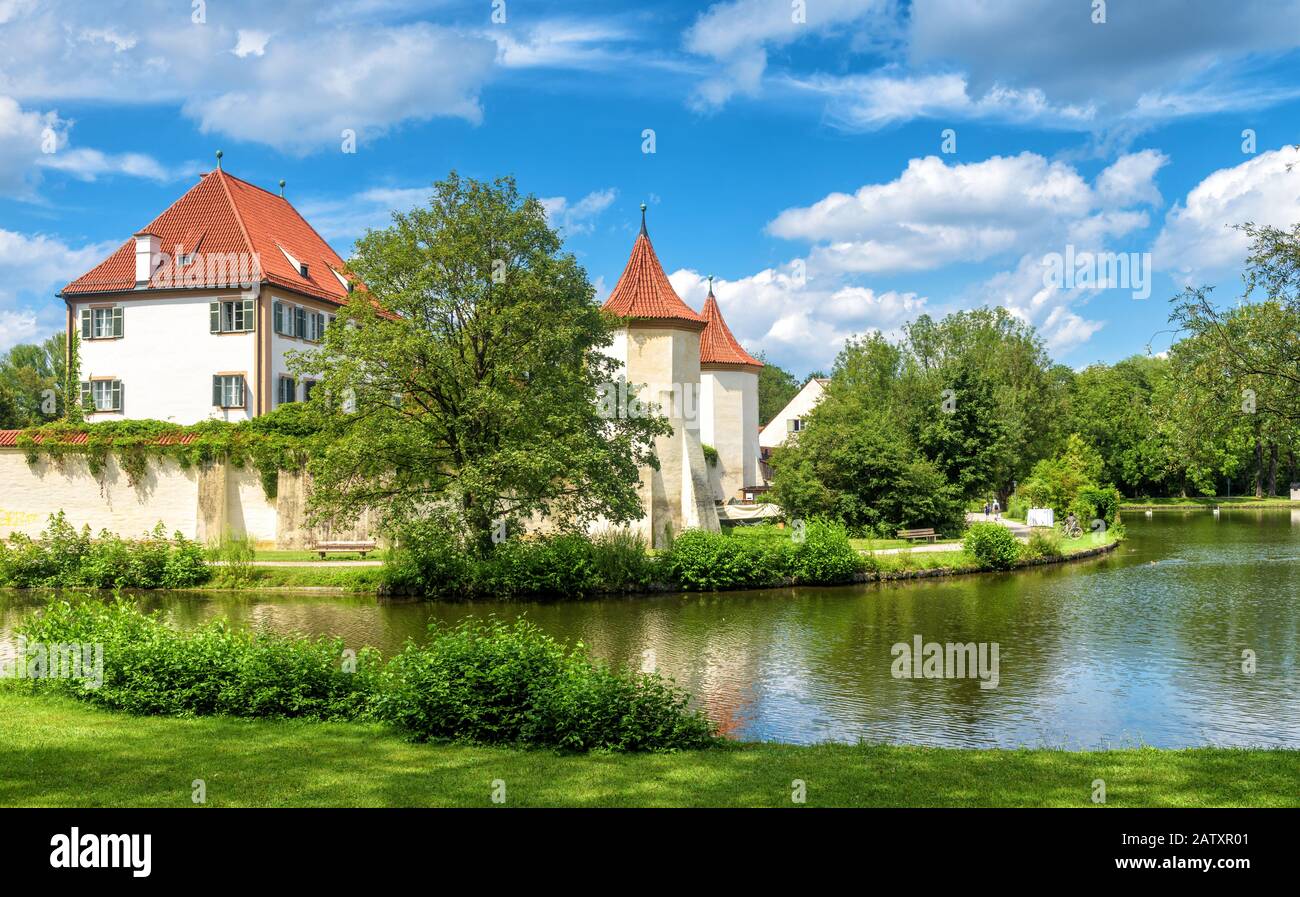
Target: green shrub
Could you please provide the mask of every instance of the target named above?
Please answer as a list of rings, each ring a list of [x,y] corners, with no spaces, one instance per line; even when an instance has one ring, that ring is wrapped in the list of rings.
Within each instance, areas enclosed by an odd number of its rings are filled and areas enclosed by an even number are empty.
[[[252,538],[246,535],[235,535],[226,530],[217,544],[209,551],[212,559],[221,562],[220,578],[225,585],[236,587],[244,585],[252,579],[253,563],[256,556],[255,544]]]
[[[978,522],[969,526],[963,541],[964,550],[974,558],[981,567],[992,569],[1010,569],[1022,556],[1022,545],[1007,527],[991,522]]]
[[[741,538],[699,530],[686,530],[676,537],[663,559],[663,569],[668,580],[681,589],[689,591],[763,587],[776,584],[789,575],[793,552],[790,540]]]
[[[169,715],[224,715],[248,717],[301,717],[324,720],[356,719],[366,712],[378,673],[378,655],[370,649],[357,653],[354,672],[347,669],[343,640],[291,638],[230,628],[224,621],[214,621],[186,634],[172,630],[156,614],[144,615],[129,601],[119,599],[105,604],[94,600],[52,602],[40,615],[27,621],[20,630],[29,643],[103,645],[103,682],[96,688],[80,680],[54,678],[21,680],[33,686],[64,692],[103,707],[140,714]]]
[[[848,535],[843,525],[830,521],[819,519],[808,522],[805,526],[803,539],[793,543],[789,568],[790,573],[799,584],[830,584],[848,582],[863,566],[862,557],[850,544]]]
[[[1061,534],[1055,529],[1034,528],[1031,533],[1030,539],[1024,550],[1026,558],[1041,559],[1059,558],[1063,555],[1062,540]]]
[[[22,588],[45,587],[136,588],[187,588],[201,584],[209,578],[210,572],[199,546],[178,532],[168,539],[161,523],[140,539],[126,539],[105,530],[92,539],[88,525],[77,531],[61,511],[51,516],[46,528],[36,540],[17,532],[0,544],[0,584]]]
[[[375,715],[403,729],[418,740],[454,740],[485,744],[547,746],[571,750],[658,751],[707,747],[717,741],[713,726],[700,712],[688,709],[688,697],[659,676],[615,671],[591,661],[582,645],[570,651],[525,620],[509,625],[495,619],[487,622],[467,621],[452,629],[433,627],[431,640],[424,646],[410,645],[387,666],[375,705]]]

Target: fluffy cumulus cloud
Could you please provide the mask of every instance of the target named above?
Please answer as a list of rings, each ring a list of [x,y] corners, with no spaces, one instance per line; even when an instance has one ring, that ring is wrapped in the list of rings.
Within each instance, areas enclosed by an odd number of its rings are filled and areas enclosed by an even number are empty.
[[[1122,209],[1160,201],[1153,179],[1167,158],[1150,150],[1121,157],[1090,183],[1070,164],[1027,152],[1011,157],[996,156],[980,162],[951,164],[936,156],[911,160],[900,176],[889,183],[864,185],[852,194],[834,192],[810,206],[785,210],[767,226],[774,236],[811,243],[810,268],[829,272],[888,273],[931,270],[955,262],[979,262],[1017,251],[1023,252],[1044,242],[1060,242],[1068,236],[1116,234],[1143,223],[1142,212]]]
[[[244,0],[208,10],[200,22],[191,6],[146,0],[125,10],[86,4],[77,14],[82,26],[67,28],[66,15],[51,7],[20,3],[9,12],[10,24],[0,31],[0,54],[8,60],[0,78],[0,93],[22,101],[57,102],[63,99],[175,103],[204,130],[294,151],[339,147],[345,128],[363,138],[380,134],[402,122],[446,116],[477,122],[482,115],[478,94],[493,68],[498,50],[492,39],[467,31],[410,20],[386,26],[359,12],[348,22],[318,23],[316,4],[299,1],[273,5]]]
[[[118,244],[104,243],[73,247],[56,238],[39,234],[33,235],[0,229],[0,350],[51,332],[61,326],[64,304],[52,298],[55,291],[102,260]]]
[[[713,289],[723,315],[733,333],[750,352],[763,350],[786,366],[802,371],[827,366],[849,337],[879,331],[893,338],[900,336],[902,324],[925,311],[926,300],[914,293],[884,292],[828,280],[819,283],[807,279],[798,261],[737,279],[714,279]],[[682,299],[697,309],[702,308],[708,289],[707,278],[691,269],[679,269],[668,276]]]
[[[1220,277],[1229,269],[1239,267],[1246,254],[1248,243],[1246,236],[1232,227],[1246,222],[1288,228],[1300,221],[1300,148],[1287,146],[1278,150],[1261,153],[1236,166],[1215,171],[1194,187],[1185,198],[1171,208],[1151,252],[1155,265],[1184,283]]]
[[[1054,282],[1045,273],[1044,256],[1107,251],[1114,241],[1133,235],[1150,225],[1150,210],[1163,202],[1154,178],[1169,159],[1157,150],[1144,150],[1119,157],[1090,181],[1071,164],[1028,153],[968,163],[950,163],[937,157],[913,159],[893,181],[865,185],[852,193],[833,193],[810,205],[785,210],[767,226],[771,235],[808,244],[806,280],[815,290],[770,292],[765,301],[785,311],[768,315],[767,324],[814,319],[840,341],[849,330],[878,329],[887,333],[918,313],[926,303],[914,295],[876,291],[861,282],[864,277],[896,277],[943,270],[953,266],[1011,263],[950,299],[950,308],[1000,304],[1040,330],[1053,350],[1068,350],[1085,342],[1106,323],[1086,316],[1085,307],[1105,284]],[[779,337],[780,328],[756,335],[766,345]],[[758,279],[767,285],[774,280],[767,271]]]

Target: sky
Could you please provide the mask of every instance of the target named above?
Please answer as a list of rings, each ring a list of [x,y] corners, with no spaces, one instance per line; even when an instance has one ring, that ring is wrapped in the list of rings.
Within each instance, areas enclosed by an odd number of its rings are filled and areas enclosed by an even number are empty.
[[[524,2],[135,0],[131,3],[0,0],[0,348],[43,338],[63,326],[59,289],[97,263],[191,187],[221,149],[226,171],[271,190],[284,178],[288,197],[344,258],[358,236],[427,199],[429,185],[453,170],[479,179],[514,174],[522,190],[539,197],[603,299],[615,285],[638,229],[643,201],[655,250],[682,298],[699,309],[710,273],[725,318],[743,345],[800,375],[829,368],[846,339],[878,330],[895,339],[914,317],[1000,304],[1039,330],[1053,358],[1075,368],[1169,348],[1168,300],[1187,285],[1210,285],[1225,305],[1240,298],[1247,241],[1233,226],[1250,221],[1289,228],[1300,215],[1300,0],[727,0],[717,3]]]

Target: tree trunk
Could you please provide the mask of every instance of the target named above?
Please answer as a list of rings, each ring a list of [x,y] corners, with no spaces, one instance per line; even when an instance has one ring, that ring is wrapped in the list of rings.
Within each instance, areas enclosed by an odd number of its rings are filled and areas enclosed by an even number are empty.
[[[1268,480],[1268,493],[1269,497],[1277,497],[1277,491],[1278,449],[1276,442],[1270,442],[1270,458]]]
[[[1255,477],[1255,498],[1263,498],[1263,444],[1261,438],[1257,435],[1255,443],[1255,454],[1256,458]]]

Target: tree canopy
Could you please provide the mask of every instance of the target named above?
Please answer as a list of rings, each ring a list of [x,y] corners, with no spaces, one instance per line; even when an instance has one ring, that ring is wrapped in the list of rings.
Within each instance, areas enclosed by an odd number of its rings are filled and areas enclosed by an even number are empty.
[[[363,236],[348,267],[358,283],[347,309],[328,330],[320,351],[296,357],[297,372],[320,381],[311,401],[346,413],[328,413],[326,448],[311,460],[315,512],[338,520],[372,508],[393,526],[435,514],[447,514],[469,534],[470,547],[484,554],[492,549],[494,533],[540,514],[561,525],[579,526],[599,517],[617,524],[639,518],[639,465],[655,463],[651,439],[668,426],[656,416],[605,416],[597,392],[615,378],[616,363],[599,350],[612,342],[612,323],[598,307],[585,273],[548,224],[540,202],[520,194],[511,177],[487,182],[452,175],[434,185],[427,205],[394,215],[392,226]]]

